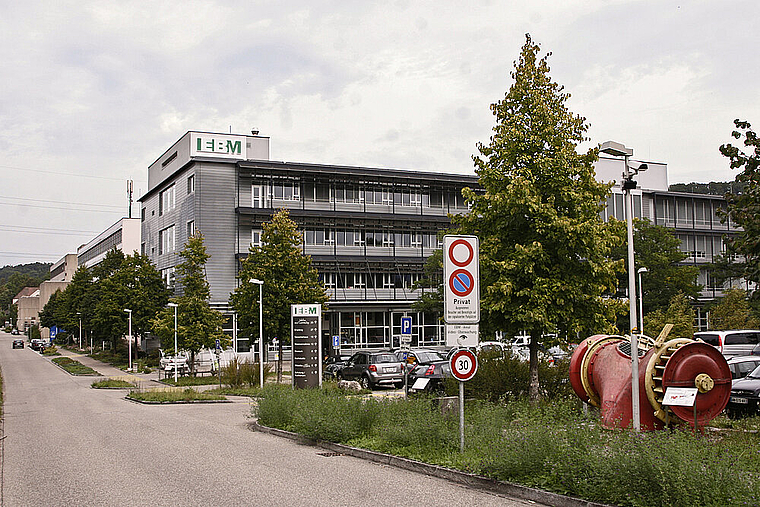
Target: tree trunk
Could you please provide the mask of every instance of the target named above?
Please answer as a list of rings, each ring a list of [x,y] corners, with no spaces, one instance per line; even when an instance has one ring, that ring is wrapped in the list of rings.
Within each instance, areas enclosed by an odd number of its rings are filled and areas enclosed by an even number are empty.
[[[190,350],[189,363],[190,372],[192,377],[195,377],[195,352]],[[178,351],[175,351],[175,354],[179,354],[178,353]],[[176,364],[175,362],[175,366],[176,368]],[[176,359],[176,355],[175,356]]]
[[[278,384],[282,382],[282,375],[283,353],[283,345],[282,340],[278,340],[278,349],[277,372],[277,382]]]
[[[529,399],[531,404],[534,405],[538,403],[540,396],[540,391],[538,369],[538,353],[539,341],[541,336],[540,332],[532,331],[529,344]]]

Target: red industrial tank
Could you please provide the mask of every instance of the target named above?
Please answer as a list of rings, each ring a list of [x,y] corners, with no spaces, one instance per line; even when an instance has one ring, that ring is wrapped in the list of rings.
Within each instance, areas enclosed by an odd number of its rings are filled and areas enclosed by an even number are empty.
[[[704,342],[681,338],[666,340],[668,328],[655,340],[643,335],[638,335],[639,369],[639,400],[641,428],[649,430],[660,429],[667,424],[695,424],[694,407],[664,406],[663,401],[667,387],[686,387],[697,388],[696,403],[696,424],[702,426],[718,415],[726,406],[731,392],[731,374],[725,359],[718,350]],[[572,354],[570,365],[570,382],[575,392],[582,400],[600,408],[602,426],[609,428],[627,428],[632,422],[631,342],[629,337],[611,335],[594,335],[583,341]]]

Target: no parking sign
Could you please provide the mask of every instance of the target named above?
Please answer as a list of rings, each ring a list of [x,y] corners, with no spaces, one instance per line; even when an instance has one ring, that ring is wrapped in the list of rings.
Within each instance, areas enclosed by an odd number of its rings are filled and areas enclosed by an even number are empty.
[[[463,236],[445,235],[444,240],[443,252],[444,262],[444,318],[446,323],[474,324],[479,322],[480,312],[479,273],[479,245],[478,238],[474,236]]]

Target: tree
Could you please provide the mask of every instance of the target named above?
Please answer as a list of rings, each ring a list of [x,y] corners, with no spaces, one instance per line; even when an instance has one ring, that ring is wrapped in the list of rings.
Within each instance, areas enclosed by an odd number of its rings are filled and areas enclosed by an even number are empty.
[[[736,119],[734,123],[736,128],[731,135],[736,139],[743,139],[743,145],[747,148],[747,152],[729,143],[720,146],[720,153],[729,159],[731,169],[743,169],[735,178],[736,183],[744,185],[743,191],[739,193],[726,193],[727,207],[727,213],[721,218],[724,222],[729,216],[733,223],[741,226],[742,230],[738,231],[729,241],[728,246],[730,251],[743,255],[745,264],[744,277],[756,284],[760,283],[760,141],[748,122]]]
[[[752,314],[746,291],[739,289],[730,289],[725,292],[723,297],[710,309],[709,318],[709,329],[714,330],[745,329],[756,329],[759,325],[758,320]]]
[[[419,298],[414,302],[412,306],[416,311],[426,313],[435,313],[439,315],[443,314],[444,307],[443,298],[443,258],[441,249],[436,249],[426,260],[424,266],[424,277],[418,280],[413,286],[413,290],[421,290]]]
[[[319,279],[317,270],[311,266],[311,258],[302,253],[302,236],[287,210],[281,210],[274,214],[270,222],[264,224],[261,239],[261,247],[249,247],[249,254],[242,262],[238,277],[240,281],[239,287],[230,295],[232,305],[238,313],[242,331],[252,337],[258,336],[259,308],[259,287],[250,280],[255,279],[264,281],[263,289],[263,310],[264,321],[263,330],[266,344],[276,337],[280,348],[277,369],[277,378],[280,383],[282,376],[282,343],[290,341],[291,304],[324,304],[328,299],[324,286]]]
[[[680,241],[669,228],[651,223],[648,219],[635,219],[634,226],[635,270],[645,266],[648,272],[642,276],[644,314],[660,309],[664,311],[670,304],[671,299],[677,294],[682,293],[688,298],[694,300],[699,297],[702,287],[696,283],[699,272],[698,266],[680,264],[688,257],[680,248]],[[611,220],[611,224],[623,242],[626,236],[626,222]],[[627,246],[622,243],[613,250],[613,259],[627,259]],[[628,287],[628,278],[626,273],[621,273],[618,277],[618,288],[625,293]]]
[[[688,298],[684,294],[680,293],[672,297],[666,309],[658,309],[644,317],[644,328],[648,334],[654,337],[658,336],[666,324],[672,324],[674,326],[669,334],[670,338],[682,337],[687,338],[692,338],[694,331],[694,311]]]
[[[465,188],[464,194],[471,207],[471,213],[453,218],[460,232],[478,235],[481,247],[481,318],[487,324],[514,334],[525,329],[530,335],[530,399],[538,400],[538,346],[543,334],[559,330],[569,334],[591,329],[598,331],[610,329],[617,303],[603,295],[615,292],[616,274],[622,263],[610,260],[611,248],[620,240],[599,217],[611,185],[596,181],[593,165],[598,156],[598,149],[590,149],[582,155],[576,151],[588,128],[584,118],[572,114],[566,106],[569,95],[549,77],[548,54],[538,60],[539,46],[528,36],[512,75],[514,82],[504,99],[491,106],[497,121],[489,145],[478,144],[480,155],[473,157],[483,194]]]
[[[190,363],[191,373],[195,375],[195,356],[203,348],[214,348],[217,338],[222,346],[228,345],[230,340],[223,332],[224,315],[209,306],[210,290],[205,273],[205,265],[210,257],[206,250],[201,232],[197,231],[190,238],[179,255],[185,260],[176,267],[179,282],[183,289],[183,295],[171,299],[178,305],[177,310],[178,331],[177,336],[179,349],[190,351]],[[163,349],[174,350],[174,308],[168,307],[162,309],[151,322],[154,332],[160,337]]]
[[[91,329],[95,306],[97,301],[95,292],[93,289],[93,279],[91,270],[84,266],[80,266],[72,277],[71,283],[67,286],[62,296],[62,313],[66,319],[63,323],[64,328],[68,331],[76,330],[81,332],[83,337],[85,336],[84,331]]]

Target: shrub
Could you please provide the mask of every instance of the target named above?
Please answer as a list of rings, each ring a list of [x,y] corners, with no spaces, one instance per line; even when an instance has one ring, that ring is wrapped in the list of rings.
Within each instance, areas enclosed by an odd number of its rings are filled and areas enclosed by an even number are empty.
[[[259,363],[251,361],[247,359],[241,361],[237,358],[233,358],[228,365],[222,368],[221,373],[221,379],[223,383],[233,389],[245,386],[250,387],[259,386]],[[267,362],[264,366],[264,383],[267,379],[271,374],[271,367]]]

